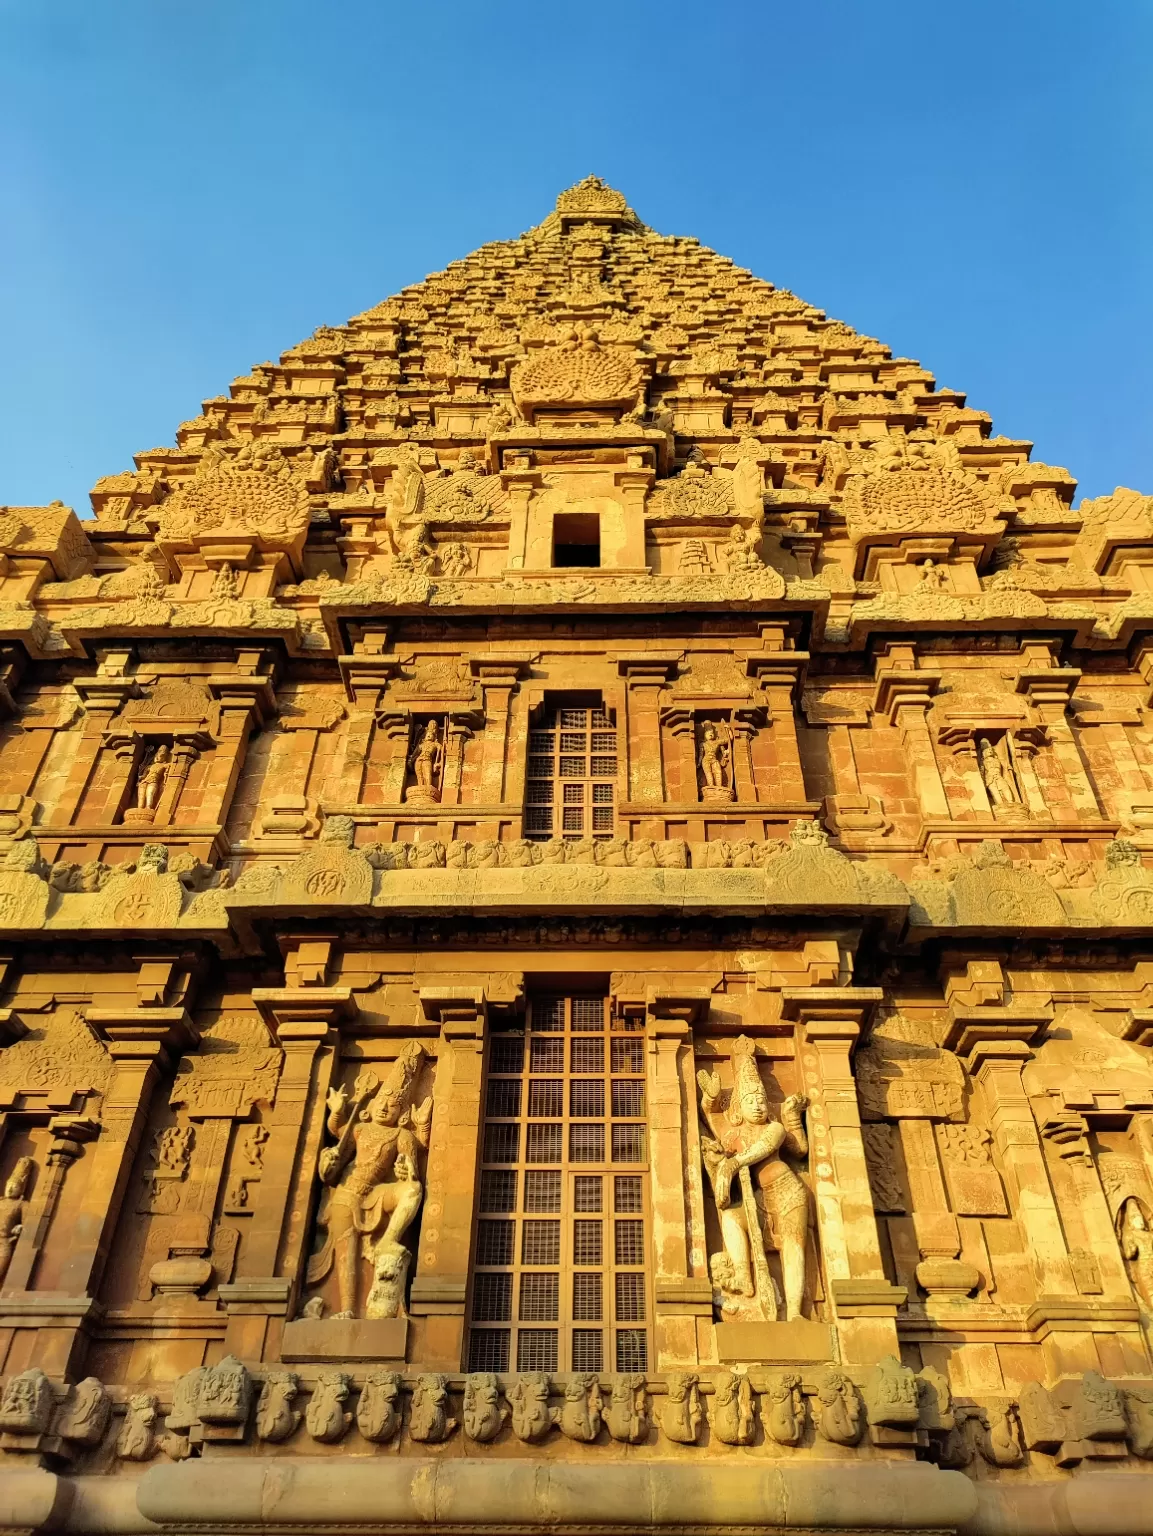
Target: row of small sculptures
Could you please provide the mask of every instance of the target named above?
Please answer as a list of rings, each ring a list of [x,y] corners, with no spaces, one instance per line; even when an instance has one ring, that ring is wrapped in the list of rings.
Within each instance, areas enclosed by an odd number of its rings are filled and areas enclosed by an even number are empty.
[[[696,1445],[707,1425],[711,1438],[730,1446],[752,1446],[762,1425],[763,1440],[791,1448],[804,1442],[811,1417],[816,1439],[845,1447],[858,1444],[865,1429],[915,1431],[940,1466],[966,1467],[978,1456],[994,1467],[1017,1467],[1029,1451],[1051,1454],[1064,1466],[1097,1454],[1124,1455],[1124,1442],[1135,1456],[1153,1460],[1153,1383],[1120,1389],[1092,1371],[1050,1390],[1034,1382],[991,1409],[953,1404],[947,1380],[931,1366],[917,1373],[890,1355],[870,1370],[860,1390],[845,1370],[823,1367],[807,1392],[799,1372],[783,1370],[756,1377],[729,1370],[709,1379],[690,1372],[669,1372],[655,1403],[644,1375],[617,1375],[604,1389],[597,1374],[572,1374],[557,1386],[545,1372],[502,1377],[482,1372],[464,1377],[460,1420],[453,1416],[448,1376],[426,1372],[410,1380],[391,1370],[368,1371],[352,1408],[353,1378],[340,1370],[321,1371],[311,1385],[304,1409],[296,1407],[303,1385],[293,1371],[270,1370],[259,1386],[242,1362],[231,1356],[212,1367],[198,1367],[177,1380],[162,1430],[158,1397],[145,1391],[129,1396],[114,1449],[121,1460],[144,1461],[161,1452],[179,1460],[207,1438],[242,1439],[252,1416],[258,1441],[287,1441],[303,1422],[313,1441],[336,1444],[354,1423],[365,1441],[392,1441],[405,1426],[411,1442],[444,1443],[460,1427],[471,1442],[492,1443],[507,1426],[520,1442],[539,1444],[555,1430],[572,1441],[592,1443],[606,1430],[611,1440],[632,1445],[650,1441],[655,1429],[674,1444]],[[46,1449],[66,1456],[100,1445],[111,1426],[113,1401],[96,1377],[59,1389],[39,1368],[9,1378],[0,1401],[0,1430],[5,1450]]]
[[[435,841],[375,843],[362,850],[377,869],[415,869],[428,868],[477,869],[566,864],[640,868],[762,868],[790,845],[780,839],[692,842],[674,839],[667,840],[610,838],[601,840],[553,838],[541,842],[517,839],[502,843],[494,840],[439,842]]]

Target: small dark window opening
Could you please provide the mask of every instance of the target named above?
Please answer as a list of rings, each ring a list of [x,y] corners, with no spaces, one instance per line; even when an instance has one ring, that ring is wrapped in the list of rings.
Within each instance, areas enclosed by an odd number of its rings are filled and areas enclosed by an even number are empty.
[[[553,523],[553,567],[575,567],[596,568],[600,566],[600,524],[597,514],[554,514]]]

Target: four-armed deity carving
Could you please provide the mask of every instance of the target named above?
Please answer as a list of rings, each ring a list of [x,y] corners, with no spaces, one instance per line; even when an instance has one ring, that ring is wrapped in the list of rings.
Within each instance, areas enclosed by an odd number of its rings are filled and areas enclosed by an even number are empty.
[[[702,1155],[711,1186],[722,1235],[723,1250],[711,1256],[709,1269],[722,1295],[722,1310],[740,1316],[759,1315],[770,1322],[778,1317],[779,1301],[767,1260],[767,1249],[780,1254],[786,1319],[803,1318],[806,1277],[806,1247],[809,1213],[807,1188],[797,1174],[783,1159],[782,1152],[801,1158],[809,1151],[803,1116],[808,1101],[801,1095],[791,1095],[782,1102],[780,1120],[773,1119],[751,1040],[743,1035],[732,1043],[733,1087],[724,1091],[718,1073],[700,1070],[701,1109],[709,1133],[702,1136]]]
[[[412,1101],[426,1053],[418,1043],[407,1044],[383,1083],[368,1071],[357,1077],[351,1097],[344,1087],[329,1092],[327,1128],[336,1142],[320,1151],[318,1175],[326,1190],[318,1219],[327,1232],[321,1247],[308,1264],[308,1281],[316,1285],[335,1267],[340,1305],[333,1318],[353,1318],[360,1312],[372,1319],[403,1314],[404,1285],[412,1256],[402,1241],[420,1208],[424,1193],[420,1157],[428,1145],[432,1112],[432,1097],[415,1106]],[[361,1303],[363,1260],[367,1261],[372,1280]]]

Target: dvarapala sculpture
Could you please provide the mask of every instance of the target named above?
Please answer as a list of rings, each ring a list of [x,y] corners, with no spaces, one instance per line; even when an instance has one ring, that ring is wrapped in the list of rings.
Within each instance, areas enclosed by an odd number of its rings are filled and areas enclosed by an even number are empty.
[[[753,1040],[741,1035],[732,1045],[733,1088],[723,1091],[718,1073],[700,1070],[701,1108],[709,1134],[702,1137],[702,1155],[716,1205],[724,1251],[711,1257],[711,1270],[722,1291],[736,1298],[753,1298],[765,1320],[775,1320],[779,1310],[777,1291],[767,1264],[767,1249],[780,1252],[786,1320],[803,1317],[809,1201],[805,1184],[782,1158],[783,1151],[797,1157],[807,1156],[808,1146],[803,1116],[808,1100],[802,1095],[790,1095],[782,1104],[780,1121],[772,1118],[766,1090],[757,1067]]]
[[[318,1217],[327,1234],[308,1266],[308,1282],[316,1285],[335,1265],[341,1309],[331,1316],[344,1320],[358,1315],[362,1258],[370,1263],[374,1279],[363,1310],[367,1317],[396,1316],[403,1308],[404,1280],[411,1257],[401,1241],[420,1208],[424,1193],[419,1160],[429,1141],[432,1112],[431,1096],[415,1107],[411,1100],[426,1056],[422,1046],[410,1042],[383,1083],[372,1073],[363,1072],[356,1078],[351,1099],[345,1087],[330,1090],[327,1129],[336,1141],[320,1151],[317,1173],[327,1192]]]

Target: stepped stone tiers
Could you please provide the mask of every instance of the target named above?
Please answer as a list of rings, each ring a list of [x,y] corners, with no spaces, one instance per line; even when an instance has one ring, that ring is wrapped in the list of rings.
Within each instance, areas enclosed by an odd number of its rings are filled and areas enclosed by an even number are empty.
[[[94,520],[57,505],[0,510],[0,1529],[31,1532],[557,1532],[919,1531],[981,1536],[1136,1536],[1153,1522],[1153,499],[1127,489],[1073,508],[1074,483],[912,362],[690,240],[652,233],[615,191],[589,177],[521,239],[496,243],[254,370],[92,494]]]

